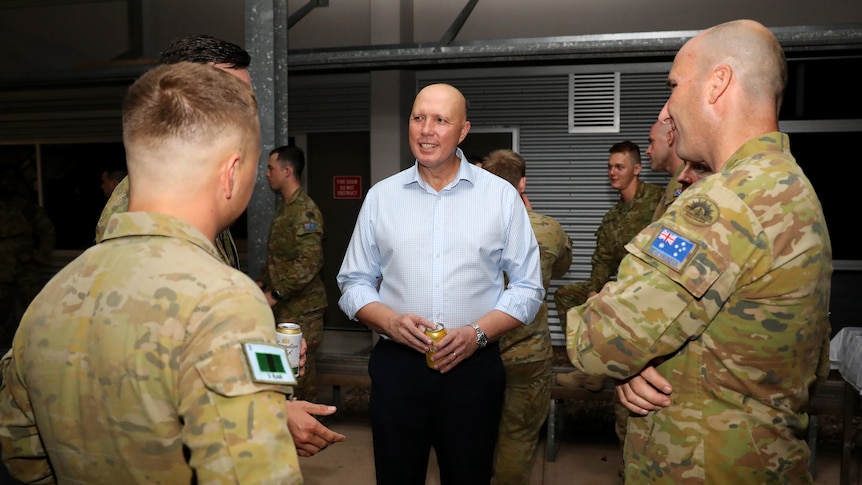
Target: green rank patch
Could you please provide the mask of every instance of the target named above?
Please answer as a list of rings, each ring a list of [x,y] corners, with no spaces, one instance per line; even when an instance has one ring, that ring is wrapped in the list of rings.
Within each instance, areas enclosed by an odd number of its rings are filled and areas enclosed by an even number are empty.
[[[288,363],[286,353],[284,348],[278,345],[255,343],[244,343],[243,348],[247,363],[251,372],[253,381],[263,383],[291,385],[296,385],[297,381]]]

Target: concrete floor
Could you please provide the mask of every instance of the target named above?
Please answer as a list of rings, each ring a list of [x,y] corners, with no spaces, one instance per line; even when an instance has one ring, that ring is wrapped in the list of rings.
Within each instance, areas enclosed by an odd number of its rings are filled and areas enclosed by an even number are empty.
[[[597,434],[594,429],[580,431],[568,426],[561,439],[558,454],[554,462],[548,462],[545,458],[545,442],[541,441],[534,457],[531,485],[621,485],[622,481],[617,474],[622,465],[621,457],[613,430],[613,422],[607,422],[607,432]],[[337,416],[327,424],[333,429],[347,436],[347,440],[332,446],[312,457],[299,459],[306,485],[356,484],[361,485],[375,483],[371,433],[367,418],[360,416],[349,416],[341,417]],[[840,485],[840,451],[833,447],[832,449],[820,447],[817,451],[815,467],[815,485]],[[439,475],[432,451],[426,485],[440,485]],[[860,475],[860,455],[858,449],[854,455],[854,468],[849,484],[858,484]]]

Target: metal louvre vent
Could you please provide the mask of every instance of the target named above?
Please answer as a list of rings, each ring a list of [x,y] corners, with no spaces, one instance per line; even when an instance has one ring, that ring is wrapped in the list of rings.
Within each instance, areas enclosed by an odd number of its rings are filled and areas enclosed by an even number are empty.
[[[619,108],[620,88],[620,72],[611,73],[587,73],[569,74],[569,133],[618,133],[620,122]]]

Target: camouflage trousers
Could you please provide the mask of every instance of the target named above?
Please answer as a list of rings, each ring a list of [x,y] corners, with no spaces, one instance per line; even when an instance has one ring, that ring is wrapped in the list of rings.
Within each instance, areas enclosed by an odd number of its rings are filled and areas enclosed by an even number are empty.
[[[505,366],[506,384],[494,460],[492,485],[514,485],[530,483],[533,456],[537,447],[540,430],[547,416],[550,400],[551,376],[551,361],[541,361]]]
[[[311,402],[317,402],[317,379],[316,356],[323,338],[325,308],[303,315],[298,318],[275,314],[276,323],[296,323],[300,325],[303,337],[307,344],[305,374],[297,379],[298,385],[294,387],[294,394],[297,398]]]
[[[570,309],[583,304],[588,299],[588,295],[592,290],[592,283],[588,281],[582,281],[569,284],[558,288],[554,294],[554,300],[563,333],[565,335],[567,323],[567,313]]]

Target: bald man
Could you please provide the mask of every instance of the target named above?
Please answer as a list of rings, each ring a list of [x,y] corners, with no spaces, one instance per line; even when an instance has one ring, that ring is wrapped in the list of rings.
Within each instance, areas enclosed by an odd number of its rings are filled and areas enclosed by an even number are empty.
[[[677,54],[667,80],[672,92],[658,118],[671,122],[678,157],[713,174],[684,190],[663,216],[631,240],[616,282],[610,283],[592,300],[568,312],[567,349],[573,365],[586,371],[631,381],[620,389],[622,402],[640,416],[629,418],[625,445],[626,483],[813,483],[808,471],[809,451],[802,437],[808,425],[807,407],[811,386],[828,372],[829,321],[827,316],[832,268],[831,246],[822,209],[812,186],[789,151],[788,136],[778,132],[778,115],[786,77],[786,62],[780,44],[765,26],[746,19],[714,26],[689,40]]]
[[[653,220],[658,219],[681,193],[684,187],[678,178],[684,167],[684,161],[675,153],[674,136],[671,124],[656,121],[650,129],[646,154],[649,159],[651,169],[656,172],[667,172],[671,177],[653,215]]]
[[[508,331],[533,320],[543,302],[544,294],[538,248],[524,203],[516,189],[506,181],[468,162],[458,146],[470,130],[466,100],[460,91],[448,84],[433,84],[422,89],[416,97],[409,119],[409,144],[416,160],[413,166],[372,186],[364,201],[337,280],[342,294],[338,304],[345,314],[382,334],[371,355],[368,369],[372,382],[370,403],[377,484],[424,485],[431,446],[436,452],[442,484],[489,484],[505,384],[505,373],[497,339]],[[448,334],[434,344],[433,369],[426,365],[425,355],[433,342],[424,332],[443,322]]]

